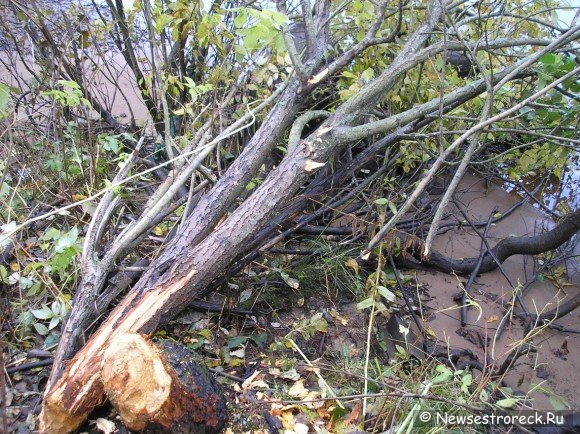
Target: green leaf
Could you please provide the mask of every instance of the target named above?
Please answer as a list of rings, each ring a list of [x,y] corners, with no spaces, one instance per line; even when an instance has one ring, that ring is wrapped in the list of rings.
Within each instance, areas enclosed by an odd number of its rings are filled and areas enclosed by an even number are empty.
[[[249,337],[243,336],[237,336],[229,339],[228,338],[227,347],[230,349],[235,348],[241,345],[247,341]]]
[[[0,282],[5,283],[9,282],[8,281],[8,272],[6,268],[2,265],[0,265]]]
[[[53,316],[53,312],[52,311],[48,306],[44,305],[41,309],[31,309],[31,313],[33,314],[35,318],[43,320],[47,320]]]
[[[264,332],[263,333],[255,334],[251,335],[250,338],[253,342],[254,341],[259,348],[263,348],[265,345],[267,341],[268,334]]]
[[[395,294],[385,287],[383,286],[377,286],[377,288],[379,292],[386,300],[390,302],[394,302],[396,299],[396,298]]]
[[[496,406],[497,405],[503,408],[511,408],[517,404],[517,399],[513,398],[505,398],[507,399],[503,399],[496,402]]]
[[[51,260],[50,264],[54,271],[62,273],[73,263],[73,261],[77,254],[77,249],[73,246],[72,246],[65,249],[61,252],[54,255]]]
[[[58,82],[57,83],[65,87],[68,87],[74,90],[80,90],[80,87],[78,83],[74,81],[70,80],[58,80]]]
[[[572,407],[567,403],[565,399],[557,395],[550,395],[549,397],[549,401],[555,411],[568,410]]]
[[[56,316],[60,315],[61,311],[61,304],[58,302],[56,301],[51,304],[51,310],[54,316]]]
[[[403,347],[397,344],[395,344],[396,351],[401,355],[404,357],[407,357],[407,350]]]
[[[299,281],[296,279],[291,277],[286,273],[282,271],[280,271],[280,275],[287,285],[294,289],[298,289],[299,287]]]
[[[39,323],[34,323],[33,325],[35,329],[39,334],[44,336],[48,334],[49,332],[48,328],[43,324]]]
[[[453,377],[453,374],[450,369],[443,365],[437,365],[436,367],[436,371],[441,373],[434,378],[433,377],[432,383],[434,384],[438,384],[446,382],[451,378]]]
[[[239,8],[238,10],[239,14],[235,17],[234,22],[234,23],[237,28],[241,28],[245,23],[247,19],[247,14],[245,9],[243,8]]]
[[[328,323],[323,317],[322,313],[318,313],[312,317],[310,321],[312,327],[317,331],[322,332],[326,332],[328,328]]]
[[[555,54],[551,53],[546,53],[539,58],[540,62],[545,65],[552,65],[556,63],[557,58]]]
[[[164,14],[160,14],[155,20],[155,27],[158,34],[162,34],[161,33],[173,19],[172,15]]]
[[[483,388],[480,392],[479,397],[482,402],[487,403],[489,399],[489,393],[484,389]]]
[[[370,307],[374,304],[374,299],[371,297],[368,298],[358,303],[357,304],[357,309],[362,310],[366,309]]]
[[[187,348],[189,348],[193,350],[196,350],[200,348],[206,341],[207,340],[203,337],[199,337],[201,338],[198,338],[197,342],[190,344],[187,345]]]
[[[472,374],[466,374],[466,375],[462,377],[461,382],[462,382],[461,389],[464,394],[469,394],[469,386],[471,386],[473,377],[472,378]]]
[[[3,83],[0,82],[0,119],[6,116],[6,114],[5,110],[8,104],[9,98],[9,87]]]
[[[74,245],[78,238],[78,229],[75,225],[72,229],[65,233],[59,238],[55,244],[55,251],[60,253],[64,251],[65,249]]]
[[[56,317],[53,317],[50,322],[48,328],[48,330],[51,330],[58,326],[58,325],[60,322],[60,318]]]
[[[386,198],[378,198],[380,199],[376,199],[374,203],[381,206],[386,205],[388,205],[389,208],[393,214],[396,214],[397,210],[397,209],[394,203],[388,199]]]

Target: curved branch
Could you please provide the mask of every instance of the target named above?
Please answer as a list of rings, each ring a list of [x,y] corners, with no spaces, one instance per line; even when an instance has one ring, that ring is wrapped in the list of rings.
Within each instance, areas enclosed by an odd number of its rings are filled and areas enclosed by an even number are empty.
[[[555,86],[564,80],[580,71],[580,66],[569,73],[565,75],[519,103],[504,111],[479,123],[472,127],[450,145],[441,156],[438,157],[419,183],[407,200],[399,210],[373,238],[363,253],[363,257],[368,256],[371,249],[375,247],[380,241],[382,237],[392,229],[396,223],[408,210],[422,192],[431,181],[433,177],[445,160],[453,151],[471,135],[515,112],[546,93]],[[504,78],[500,80],[496,87],[508,77],[513,76],[514,71],[513,70],[506,74]],[[423,255],[427,256],[430,254],[429,249],[426,248]],[[526,64],[528,60],[524,60],[521,64]]]
[[[323,110],[315,110],[306,112],[297,118],[293,124],[289,136],[287,151],[289,153],[300,143],[301,139],[301,135],[304,128],[309,122],[315,119],[322,118],[327,118],[330,116],[330,112]]]
[[[502,240],[492,248],[492,252],[501,264],[511,256],[520,254],[533,255],[556,249],[567,241],[580,230],[580,208],[566,216],[554,229],[539,235],[528,237],[509,237]],[[458,260],[448,257],[437,251],[433,250],[429,259],[425,259],[421,256],[421,252],[424,248],[424,242],[416,237],[412,242],[408,251],[412,257],[416,259],[420,265],[448,273],[455,273],[463,275],[471,273],[477,265],[478,259],[477,257]],[[480,273],[488,272],[496,269],[498,265],[490,254],[486,254],[480,268]]]

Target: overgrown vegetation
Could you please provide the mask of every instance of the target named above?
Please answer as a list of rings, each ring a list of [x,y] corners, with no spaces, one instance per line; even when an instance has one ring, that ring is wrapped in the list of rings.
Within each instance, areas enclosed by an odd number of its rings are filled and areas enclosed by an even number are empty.
[[[68,404],[52,401],[68,394],[67,381],[93,384],[103,351],[89,345],[101,336],[104,348],[115,339],[102,333],[136,333],[179,342],[200,356],[200,362],[219,376],[234,411],[228,424],[231,432],[284,429],[296,432],[349,432],[354,429],[382,432],[436,432],[442,426],[418,419],[421,412],[473,415],[533,408],[529,394],[541,389],[555,410],[578,407],[541,383],[523,393],[507,386],[506,375],[548,329],[560,327],[555,321],[577,308],[579,295],[570,284],[579,223],[577,190],[579,94],[578,25],[572,5],[562,1],[532,2],[344,1],[153,1],[54,4],[11,0],[0,7],[0,69],[0,263],[3,363],[9,375],[0,407],[4,429],[53,432],[77,429],[83,420],[54,428],[49,403],[77,417],[72,408],[94,408],[80,393]],[[490,344],[476,346],[483,354],[457,350],[429,325],[429,292],[410,269],[425,267],[473,276],[460,281],[464,307],[437,310],[439,315],[470,311],[483,315],[482,298],[469,290],[485,261],[505,274],[501,264],[511,254],[539,253],[525,282],[510,281],[512,295],[501,307],[502,318],[485,317],[485,333],[469,331],[467,341],[488,340],[488,323],[498,322]],[[526,245],[497,260],[487,232],[528,201],[564,230],[553,247]],[[488,209],[489,220],[470,220],[468,207],[461,203],[458,184],[468,170],[521,194],[521,202],[506,210]],[[432,243],[449,229],[481,236],[467,272]],[[557,300],[543,307],[526,307],[526,290],[544,277],[553,282]],[[504,352],[496,343],[507,323],[516,324],[521,318],[523,335]],[[116,410],[105,409],[96,426],[106,433]],[[43,398],[45,411],[42,425],[38,418]],[[490,428],[479,424],[472,431],[485,432]],[[129,318],[143,306],[134,325]],[[448,423],[446,429],[460,429],[464,425]]]

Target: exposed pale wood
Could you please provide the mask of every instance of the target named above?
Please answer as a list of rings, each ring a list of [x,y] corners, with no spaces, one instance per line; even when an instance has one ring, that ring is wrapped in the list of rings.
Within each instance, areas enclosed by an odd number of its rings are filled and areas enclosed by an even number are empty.
[[[180,348],[178,345],[165,343],[165,347],[158,347],[141,335],[132,333],[123,335],[111,342],[104,355],[101,376],[106,395],[118,412],[125,426],[136,431],[148,430],[174,432],[184,432],[219,431],[225,421],[225,401],[214,391],[212,382],[205,381],[195,363],[187,358],[188,350]],[[186,375],[179,371],[181,366],[185,366]],[[163,348],[168,348],[164,353]]]

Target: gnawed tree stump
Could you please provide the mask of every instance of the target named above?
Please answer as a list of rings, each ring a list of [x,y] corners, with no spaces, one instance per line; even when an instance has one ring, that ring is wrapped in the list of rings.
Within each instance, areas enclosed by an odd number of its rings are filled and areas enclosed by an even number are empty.
[[[219,386],[207,371],[196,362],[193,353],[178,344],[169,341],[151,342],[138,333],[127,333],[113,339],[103,355],[100,379],[103,391],[118,413],[124,425],[132,431],[152,433],[218,433],[222,430],[227,418],[226,402],[220,391]],[[63,414],[63,417],[51,418],[50,425],[43,427],[47,432],[69,432],[75,429],[78,421]]]

